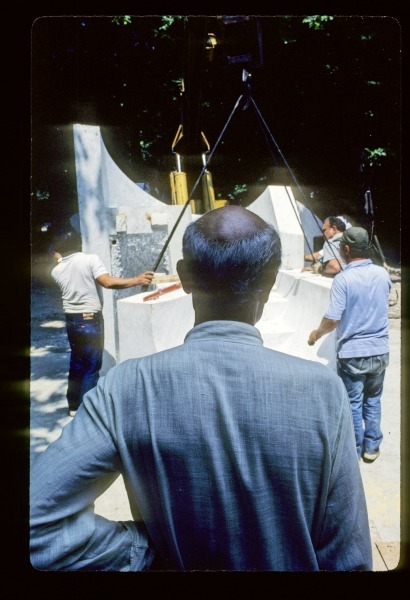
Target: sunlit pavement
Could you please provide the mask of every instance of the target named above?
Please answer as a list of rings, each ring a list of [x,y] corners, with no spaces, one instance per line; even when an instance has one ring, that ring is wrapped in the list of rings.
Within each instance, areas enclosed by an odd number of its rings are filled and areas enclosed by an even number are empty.
[[[401,473],[400,460],[401,370],[401,321],[397,305],[391,312],[390,325],[390,363],[386,373],[384,391],[382,399],[382,429],[384,437],[379,458],[373,463],[359,462],[366,494],[373,547],[374,571],[395,570],[399,563],[401,533],[400,479]],[[57,290],[43,285],[33,287],[32,300],[31,356],[30,409],[30,453],[32,458],[60,435],[62,428],[72,419],[68,416],[65,396],[69,361],[69,347],[65,331],[64,319]],[[96,502],[96,512],[113,520],[132,519],[123,482],[120,477]]]

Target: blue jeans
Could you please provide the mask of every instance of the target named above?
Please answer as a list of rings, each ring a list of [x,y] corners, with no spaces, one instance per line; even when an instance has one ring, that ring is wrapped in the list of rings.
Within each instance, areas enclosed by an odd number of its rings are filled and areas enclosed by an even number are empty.
[[[350,401],[355,433],[357,453],[360,459],[362,452],[374,453],[378,450],[383,438],[381,427],[381,399],[386,369],[389,363],[389,353],[368,357],[338,358],[338,373],[345,385]]]
[[[81,403],[84,394],[95,386],[98,380],[101,367],[104,342],[104,324],[101,312],[93,314],[92,318],[79,314],[66,313],[66,325],[68,338],[71,350],[67,395],[68,406],[70,411],[76,411]],[[89,315],[93,313],[87,313]]]

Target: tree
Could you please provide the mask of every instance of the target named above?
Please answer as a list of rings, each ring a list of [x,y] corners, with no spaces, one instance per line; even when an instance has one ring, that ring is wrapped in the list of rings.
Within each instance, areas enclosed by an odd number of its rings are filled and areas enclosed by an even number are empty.
[[[364,220],[364,193],[371,184],[379,238],[398,256],[398,224],[391,206],[399,207],[400,119],[400,24],[392,17],[338,17],[315,15],[304,17],[241,17],[125,16],[113,17],[48,17],[38,20],[33,28],[32,65],[33,169],[33,209],[37,191],[49,193],[49,199],[41,205],[58,206],[58,216],[71,211],[76,199],[75,179],[70,128],[74,121],[100,125],[108,149],[121,168],[135,181],[149,181],[151,193],[163,201],[169,202],[168,172],[175,166],[170,146],[179,125],[183,122],[189,185],[194,183],[201,169],[200,131],[204,132],[212,148],[216,143],[239,96],[244,92],[242,73],[245,67],[252,73],[251,95],[270,130],[266,131],[252,105],[236,111],[210,164],[217,196],[247,205],[264,186],[287,177],[280,155],[269,137],[270,133],[302,186],[312,195],[313,208],[322,218],[334,211],[347,212],[360,222]]]

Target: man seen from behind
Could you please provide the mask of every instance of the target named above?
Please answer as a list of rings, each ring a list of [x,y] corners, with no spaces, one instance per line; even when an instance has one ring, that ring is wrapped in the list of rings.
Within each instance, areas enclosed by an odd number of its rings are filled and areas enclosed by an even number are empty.
[[[135,571],[151,569],[178,571],[359,571],[372,569],[372,554],[366,501],[357,458],[348,396],[340,378],[324,365],[265,348],[256,324],[260,318],[281,264],[281,241],[275,229],[245,207],[227,206],[210,211],[188,225],[183,237],[183,256],[177,268],[185,292],[192,295],[196,321],[180,346],[140,358],[126,360],[111,369],[86,395],[74,419],[63,428],[62,435],[34,460],[31,477],[31,561],[37,569]],[[94,501],[121,473],[124,478],[134,520],[115,522],[94,514]]]
[[[369,256],[370,245],[367,231],[360,227],[352,227],[345,231],[341,239],[340,251],[348,266],[332,281],[329,306],[318,329],[312,330],[307,343],[312,346],[319,338],[336,329],[337,345],[337,370],[346,387],[349,396],[355,431],[357,456],[370,463],[378,458],[383,437],[381,429],[381,400],[386,369],[389,363],[389,328],[388,315],[391,278],[386,269],[373,263]]]

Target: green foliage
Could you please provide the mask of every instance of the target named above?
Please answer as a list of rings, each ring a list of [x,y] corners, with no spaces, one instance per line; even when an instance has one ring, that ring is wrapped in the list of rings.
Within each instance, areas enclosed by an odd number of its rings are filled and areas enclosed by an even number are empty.
[[[171,82],[177,86],[179,91],[179,97],[174,95],[173,96],[172,100],[176,100],[183,94],[184,88],[184,82],[182,77],[180,77],[176,79],[171,79]]]
[[[161,136],[159,135],[161,134],[153,134],[154,136],[151,140],[147,141],[141,140],[139,142],[140,149],[143,160],[146,161],[153,158],[153,155],[150,149],[151,149],[152,146],[155,146],[155,144]],[[143,135],[143,131],[141,129],[140,131],[140,135]]]
[[[228,57],[253,53],[259,40],[262,44],[263,65],[251,74],[255,84],[252,95],[296,175],[308,185],[342,189],[341,195],[354,198],[367,177],[377,178],[379,189],[386,184],[389,190],[399,168],[400,110],[400,28],[394,19],[386,17],[354,17],[313,15],[264,17],[260,19],[261,36],[252,22],[224,24],[221,18],[196,16],[124,15],[120,16],[39,19],[33,29],[32,93],[33,137],[33,208],[40,222],[46,222],[44,213],[76,202],[75,162],[68,150],[73,143],[70,127],[57,133],[48,125],[80,123],[101,126],[105,144],[116,162],[133,181],[149,181],[152,189],[159,189],[158,198],[168,199],[169,172],[175,163],[170,148],[178,125],[184,122],[187,172],[194,171],[201,159],[190,146],[195,146],[197,132],[204,131],[211,145],[217,140],[236,99],[241,92],[241,65],[228,62]],[[245,203],[252,198],[255,186],[282,180],[281,160],[273,148],[273,158],[252,106],[248,110],[238,111],[229,126],[212,164],[217,196]],[[203,49],[207,33],[213,31],[219,42],[211,59]],[[69,176],[64,170],[71,164]]]
[[[35,198],[40,201],[44,201],[49,199],[50,195],[50,193],[49,192],[45,190],[41,190],[37,189],[35,192]]]
[[[309,28],[312,28],[316,30],[320,30],[324,29],[324,24],[328,23],[328,22],[333,20],[334,18],[333,16],[317,15],[311,15],[313,16],[308,16],[304,18],[303,18],[302,22],[306,24],[308,24]]]
[[[177,15],[178,16],[161,16],[161,20],[162,24],[158,29],[154,31],[155,35],[163,35],[176,21],[186,19],[186,17]]]
[[[162,19],[162,23],[163,23],[161,27],[159,27],[159,30],[165,31],[170,27],[171,27],[174,22],[176,18],[175,16],[162,16],[161,21]]]
[[[228,197],[231,201],[236,200],[241,196],[248,192],[248,186],[245,184],[238,184],[234,186],[234,189],[232,193],[228,193]]]
[[[378,167],[382,165],[382,158],[387,157],[387,153],[385,148],[379,147],[372,150],[366,147],[364,152],[368,152],[364,159],[364,163],[371,167],[377,166]]]
[[[145,142],[142,140],[140,140],[139,145],[140,145],[141,153],[142,157],[144,161],[150,158],[151,158],[152,155],[149,149],[152,146],[153,142]]]
[[[117,25],[128,25],[132,23],[132,17],[129,15],[123,15],[121,16],[115,16],[112,18],[112,22]]]

